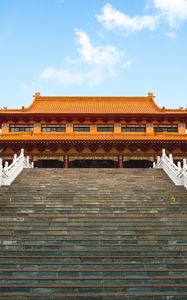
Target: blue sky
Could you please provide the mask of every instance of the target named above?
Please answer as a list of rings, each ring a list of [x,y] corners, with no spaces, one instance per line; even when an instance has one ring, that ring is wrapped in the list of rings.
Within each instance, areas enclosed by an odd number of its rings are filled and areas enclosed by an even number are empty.
[[[187,106],[187,0],[69,0],[0,0],[0,106],[17,107],[24,105],[29,105],[35,92],[40,91],[42,95],[146,95],[148,91],[152,91],[156,97],[156,102],[161,106],[172,107]]]

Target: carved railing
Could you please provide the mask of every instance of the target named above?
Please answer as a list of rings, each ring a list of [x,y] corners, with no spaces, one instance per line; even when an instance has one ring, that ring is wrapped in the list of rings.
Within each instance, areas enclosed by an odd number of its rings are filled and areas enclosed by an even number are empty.
[[[174,183],[175,185],[184,186],[187,190],[187,163],[186,159],[183,159],[183,165],[182,167],[181,162],[178,162],[177,165],[173,162],[173,158],[172,154],[169,154],[169,156],[166,155],[165,149],[162,150],[162,154],[161,158],[159,155],[157,158],[157,162],[154,162],[153,164],[153,168],[159,169],[163,169],[170,178]]]
[[[26,158],[24,155],[24,149],[21,149],[21,152],[19,156],[16,155],[18,154],[14,154],[14,157],[12,162],[9,166],[7,161],[6,160],[5,165],[3,168],[2,159],[0,159],[0,186],[3,185],[10,185],[13,181],[20,173],[24,168],[33,168],[34,166],[34,164],[29,162],[29,157],[27,156]]]

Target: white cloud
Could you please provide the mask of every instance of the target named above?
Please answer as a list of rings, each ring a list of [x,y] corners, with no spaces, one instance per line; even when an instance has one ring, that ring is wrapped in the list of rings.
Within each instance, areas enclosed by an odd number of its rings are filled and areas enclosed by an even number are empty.
[[[143,30],[144,29],[154,30],[158,24],[159,20],[158,16],[147,15],[141,16],[130,17],[130,16],[124,13],[123,13],[116,9],[110,4],[106,4],[103,8],[102,10],[102,14],[100,15],[96,15],[97,20],[103,24],[106,29],[111,30],[116,29],[120,29],[124,30],[128,32],[130,31],[134,32]]]
[[[76,30],[75,33],[80,46],[78,49],[78,52],[84,61],[89,64],[100,65],[114,65],[118,63],[121,59],[123,56],[123,52],[122,52],[117,48],[113,46],[109,45],[103,46],[93,46],[88,36],[84,31],[80,30]]]
[[[163,14],[163,17],[166,17],[168,21],[170,26],[175,27],[177,26],[179,20],[187,20],[187,0],[155,0],[153,1],[155,8],[156,8],[161,12],[159,13]]]
[[[128,33],[141,31],[147,29],[152,31],[158,28],[160,25],[166,23],[173,29],[177,28],[181,22],[187,20],[187,0],[148,0],[149,5],[145,6],[153,12],[145,15],[139,16],[130,16],[126,13],[122,12],[115,8],[109,3],[103,6],[102,11],[100,15],[96,15],[97,20],[103,25],[105,29],[110,30],[122,30]],[[174,37],[174,34],[171,35]]]
[[[42,71],[40,76],[43,80],[52,82],[59,85],[67,85],[88,83],[90,85],[97,85],[108,78],[116,77],[119,67],[130,67],[130,61],[124,62],[124,53],[117,48],[111,45],[103,45],[101,46],[93,45],[88,35],[84,31],[80,30],[75,30],[75,38],[78,45],[77,52],[79,57],[75,58],[67,57],[65,61],[64,67],[60,68],[56,68],[52,66],[49,66]]]

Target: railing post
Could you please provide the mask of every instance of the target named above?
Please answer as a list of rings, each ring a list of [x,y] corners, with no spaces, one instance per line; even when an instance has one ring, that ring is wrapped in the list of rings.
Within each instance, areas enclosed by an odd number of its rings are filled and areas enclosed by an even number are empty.
[[[15,162],[17,158],[17,154],[14,154],[13,160],[13,164]]]
[[[181,162],[179,160],[177,164],[178,170],[178,172],[180,172],[182,168],[181,167]]]
[[[157,165],[160,161],[160,156],[157,156]]]
[[[166,156],[166,152],[165,149],[162,149],[162,156],[165,157]]]
[[[31,168],[34,168],[34,162],[31,162]]]
[[[24,149],[22,147],[20,155],[22,157],[24,157]]]
[[[169,159],[170,163],[173,163],[173,157],[171,153],[169,155]]]
[[[27,156],[26,159],[29,164],[29,156]]]
[[[183,171],[186,171],[187,169],[187,160],[185,159],[183,159]]]
[[[8,161],[5,161],[4,171],[7,171],[8,169]]]

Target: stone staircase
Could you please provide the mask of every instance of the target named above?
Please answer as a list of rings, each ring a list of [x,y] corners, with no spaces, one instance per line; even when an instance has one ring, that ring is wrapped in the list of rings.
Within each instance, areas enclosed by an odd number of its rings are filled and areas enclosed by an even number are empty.
[[[184,188],[174,186],[168,177],[160,170],[146,169],[27,169],[22,172],[10,187],[1,187],[0,192],[0,300],[69,299],[106,300],[121,299],[168,300],[187,299],[187,193]]]

